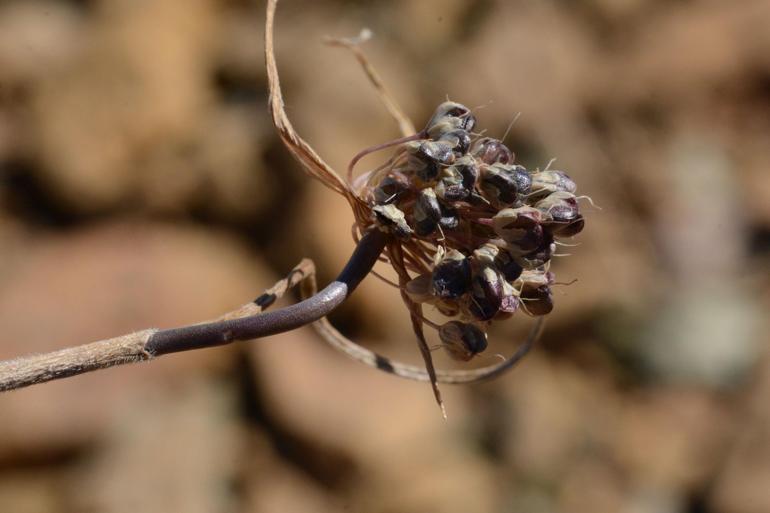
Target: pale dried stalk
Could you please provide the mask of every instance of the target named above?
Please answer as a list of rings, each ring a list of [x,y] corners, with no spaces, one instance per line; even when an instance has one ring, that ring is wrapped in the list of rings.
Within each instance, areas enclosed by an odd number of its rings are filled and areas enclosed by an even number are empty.
[[[331,46],[338,46],[346,48],[352,52],[362,68],[372,86],[390,114],[398,124],[401,132],[404,137],[410,136],[416,133],[414,125],[388,90],[376,69],[369,62],[360,45],[371,37],[371,32],[365,28],[357,38],[327,38],[325,42]]]
[[[22,357],[0,363],[0,391],[6,391],[114,366],[149,360],[154,357],[145,350],[146,343],[157,330],[149,329],[113,338],[43,354]]]

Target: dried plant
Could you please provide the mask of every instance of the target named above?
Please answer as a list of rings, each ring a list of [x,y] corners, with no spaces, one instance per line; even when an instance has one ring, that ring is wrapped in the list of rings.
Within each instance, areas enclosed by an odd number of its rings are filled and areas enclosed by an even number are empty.
[[[554,306],[550,287],[555,281],[549,265],[559,238],[577,235],[585,225],[575,196],[576,186],[565,172],[548,169],[531,171],[516,163],[514,153],[499,140],[478,133],[472,110],[450,100],[439,105],[425,127],[417,131],[395,102],[359,47],[367,32],[355,39],[332,39],[327,43],[351,49],[403,134],[401,138],[363,150],[352,159],[344,178],[328,165],[294,129],[285,111],[273,46],[274,19],[277,0],[267,1],[265,53],[270,92],[269,110],[282,141],[309,174],[346,199],[354,212],[357,248],[339,278],[318,293],[313,263],[305,259],[283,280],[251,302],[211,322],[165,330],[152,329],[52,353],[0,362],[0,390],[7,390],[120,364],[151,359],[164,354],[218,345],[278,333],[311,323],[327,343],[362,363],[404,378],[430,382],[437,402],[445,414],[438,383],[469,383],[497,376],[509,369],[528,352],[542,328],[542,319]],[[384,358],[362,347],[340,334],[324,317],[348,297],[361,280],[371,272],[397,288],[408,310],[425,369]],[[469,370],[437,371],[422,327],[435,328],[447,354],[455,360],[468,361],[486,349],[489,324],[508,319],[519,311],[538,318],[530,334],[514,355],[492,366]],[[388,149],[394,153],[375,169],[355,177],[355,166],[363,156]],[[304,300],[299,303],[273,312],[262,312],[290,288],[299,285]],[[379,259],[392,265],[399,282],[391,282],[371,269]],[[431,306],[450,320],[440,325],[424,318],[423,305]]]

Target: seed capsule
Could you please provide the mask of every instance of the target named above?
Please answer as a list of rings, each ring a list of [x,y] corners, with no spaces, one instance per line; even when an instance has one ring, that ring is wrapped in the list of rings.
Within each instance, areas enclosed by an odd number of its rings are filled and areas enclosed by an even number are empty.
[[[471,270],[469,260],[457,250],[450,250],[433,269],[431,285],[434,296],[443,299],[455,299],[460,297],[468,290],[471,280]]]
[[[535,207],[539,209],[545,213],[551,222],[562,224],[568,224],[577,218],[579,214],[579,206],[574,195],[570,192],[558,191],[551,194],[536,203]]]
[[[374,199],[377,204],[384,204],[396,202],[403,193],[407,191],[410,187],[408,179],[402,175],[388,175],[382,179],[378,186],[374,190]]]
[[[558,191],[553,193],[536,203],[536,207],[545,213],[548,219],[547,226],[550,231],[555,235],[567,237],[572,236],[582,231],[584,224],[584,220],[582,216],[579,212],[579,206],[576,198],[572,193],[563,191]]]
[[[484,351],[487,347],[487,338],[485,333],[477,327],[471,324],[458,321],[449,321],[440,327],[438,331],[444,348],[452,359],[463,361],[468,361],[474,356]]]
[[[463,177],[458,169],[454,165],[449,167],[442,169],[440,173],[440,178],[435,188],[436,195],[443,200],[449,202],[461,201],[466,198],[471,192],[463,185]]]
[[[472,191],[477,183],[479,176],[479,168],[475,159],[470,156],[463,156],[455,161],[454,168],[457,169],[462,177],[462,184],[468,191]]]
[[[522,196],[529,192],[529,176],[524,166],[512,165],[497,164],[481,166],[481,189],[487,199],[495,206],[504,206],[513,205],[517,200],[520,194],[521,188]]]
[[[491,165],[496,163],[507,164],[514,162],[514,154],[499,140],[487,137],[484,137],[477,140],[474,144],[471,150],[471,154],[481,162]]]
[[[484,268],[473,277],[471,287],[471,295],[468,307],[471,314],[477,319],[481,321],[486,321],[492,319],[498,312],[502,303],[503,297],[503,285],[504,281],[496,270],[493,267],[489,266]]]
[[[433,233],[442,217],[441,209],[434,190],[431,188],[424,188],[419,194],[415,203],[413,213],[414,218],[415,232],[420,236],[425,236]]]
[[[576,184],[564,171],[548,170],[532,174],[532,195],[543,195],[559,191],[573,193],[576,191]]]
[[[493,229],[497,235],[507,242],[513,251],[518,254],[529,252],[537,249],[542,245],[545,235],[542,225],[543,215],[541,211],[535,208],[527,206],[523,206],[513,209],[509,208],[501,210],[493,217]]]
[[[443,134],[455,129],[461,129],[471,133],[475,125],[476,120],[467,107],[461,104],[454,102],[448,101],[439,105],[427,125],[426,130],[429,136],[434,139],[438,138]]]
[[[525,269],[535,269],[542,266],[550,260],[556,248],[556,247],[553,241],[553,235],[547,231],[543,233],[543,240],[539,247],[529,253],[519,254],[511,253],[514,255],[514,259]]]
[[[411,143],[407,144],[407,149],[413,157],[410,161],[410,165],[414,168],[416,174],[422,181],[427,182],[433,181],[437,178],[442,167],[452,164],[455,158],[451,145],[444,141],[433,141],[429,140],[418,143]]]
[[[542,285],[537,287],[529,287],[525,286],[522,290],[521,295],[521,299],[524,303],[525,310],[532,316],[540,316],[545,315],[551,312],[553,308],[553,299],[550,287],[546,285]]]
[[[566,224],[558,224],[554,223],[549,226],[549,228],[554,235],[560,237],[571,237],[579,233],[583,230],[585,223],[583,216],[579,214],[574,220]]]
[[[495,317],[496,318],[500,317],[500,314],[505,314],[508,316],[514,313],[518,310],[520,302],[517,292],[513,286],[510,283],[503,281],[503,291],[501,304],[498,313]]]
[[[394,205],[389,204],[385,205],[376,205],[372,208],[377,222],[388,231],[401,239],[407,239],[411,236],[412,231],[406,221],[404,213]]]
[[[471,140],[470,136],[466,130],[460,129],[455,129],[441,135],[439,141],[448,143],[451,147],[457,157],[459,157],[467,153],[470,146]]]

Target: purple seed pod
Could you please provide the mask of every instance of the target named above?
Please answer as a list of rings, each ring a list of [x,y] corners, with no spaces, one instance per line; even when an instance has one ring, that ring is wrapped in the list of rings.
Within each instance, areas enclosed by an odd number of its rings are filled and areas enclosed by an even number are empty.
[[[523,166],[513,165],[497,164],[489,165],[481,165],[481,182],[480,187],[486,198],[495,206],[506,206],[513,205],[519,198],[519,187],[521,186],[526,189],[528,182],[528,174]]]
[[[466,130],[460,129],[455,129],[441,135],[438,141],[449,143],[457,158],[467,153],[470,146],[471,140],[470,136]]]
[[[548,170],[531,174],[532,182],[531,193],[538,196],[560,191],[563,192],[574,193],[576,190],[576,184],[564,171]]]
[[[524,304],[525,311],[533,316],[540,316],[545,315],[551,312],[554,306],[553,299],[550,287],[545,285],[534,287],[523,287],[520,297]]]
[[[452,359],[463,361],[468,361],[474,356],[484,351],[487,347],[487,338],[485,333],[477,327],[472,324],[458,321],[449,321],[440,327],[438,331],[444,348]]]
[[[504,281],[503,284],[503,291],[501,304],[499,310],[500,313],[509,314],[513,314],[518,310],[520,303],[517,292],[511,284]]]
[[[415,232],[420,236],[425,236],[433,233],[442,217],[442,212],[434,190],[431,188],[424,188],[419,194],[415,203],[413,213]]]
[[[409,239],[412,233],[411,227],[407,224],[404,213],[394,205],[388,204],[386,205],[375,205],[372,209],[377,223],[387,231],[399,238],[404,240]]]
[[[472,316],[481,321],[487,321],[492,319],[498,312],[502,303],[503,297],[503,287],[504,281],[498,272],[493,267],[489,266],[484,268],[473,276],[471,284],[471,292],[468,305],[468,309]]]
[[[399,174],[397,175],[388,175],[383,178],[374,190],[374,199],[377,204],[384,204],[396,202],[405,192],[409,190],[410,184],[408,180],[405,176]]]
[[[427,125],[425,130],[431,138],[435,139],[439,138],[441,134],[448,132],[454,129],[461,129],[471,133],[477,121],[468,107],[455,102],[448,101],[439,105]]]
[[[536,250],[542,245],[545,235],[542,225],[543,215],[540,210],[529,206],[524,206],[513,209],[509,208],[501,210],[493,217],[493,229],[497,235],[506,241],[515,254],[527,253]]]
[[[515,158],[513,153],[499,140],[488,137],[484,137],[477,140],[473,145],[470,153],[481,162],[489,165],[497,163],[506,164],[513,163]]]
[[[463,295],[467,291],[470,286],[471,280],[471,269],[469,261],[463,254],[456,250],[450,250],[433,269],[431,284],[433,295],[442,299],[456,299]]]

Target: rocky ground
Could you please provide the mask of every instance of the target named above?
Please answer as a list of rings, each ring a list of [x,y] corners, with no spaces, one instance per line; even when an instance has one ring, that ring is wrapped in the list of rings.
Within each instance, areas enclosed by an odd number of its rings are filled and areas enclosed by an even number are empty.
[[[349,53],[322,45],[324,36],[351,36],[368,26],[376,36],[364,47],[395,96],[419,126],[445,97],[476,107],[479,124],[499,138],[520,112],[506,140],[527,168],[551,166],[567,171],[600,209],[583,202],[587,228],[553,265],[564,285],[555,287],[555,306],[541,344],[513,373],[488,384],[444,389],[450,420],[443,421],[426,384],[405,382],[357,365],[329,349],[308,329],[247,344],[164,357],[150,364],[109,370],[0,396],[0,512],[268,512],[279,511],[761,513],[770,510],[770,352],[766,311],[770,310],[770,3],[764,0],[736,2],[639,0],[390,2],[282,0],[277,16],[277,55],[289,114],[301,134],[338,170],[361,149],[394,138],[399,133]],[[152,326],[169,327],[211,318],[256,296],[306,256],[316,260],[323,283],[337,274],[353,247],[349,229],[353,218],[344,200],[306,177],[283,148],[268,120],[262,50],[264,3],[245,0],[10,0],[0,3],[0,358],[45,351]],[[416,363],[420,360],[399,292],[370,277],[333,321],[367,347]],[[523,314],[494,329],[488,353],[511,354],[530,324]],[[386,154],[365,158],[361,168],[376,166]]]

